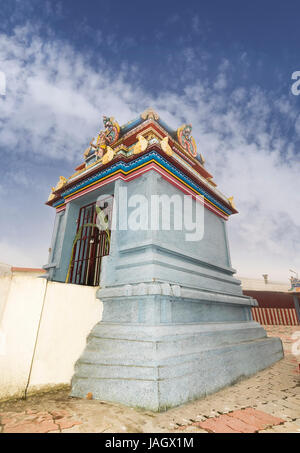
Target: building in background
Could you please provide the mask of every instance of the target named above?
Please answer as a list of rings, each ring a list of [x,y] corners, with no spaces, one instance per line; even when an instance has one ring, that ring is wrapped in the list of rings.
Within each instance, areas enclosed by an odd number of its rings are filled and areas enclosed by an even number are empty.
[[[243,293],[257,300],[258,304],[258,307],[252,307],[252,314],[254,319],[261,324],[268,325],[300,325],[300,282],[297,278],[291,277],[291,283],[286,283],[270,281],[267,274],[264,274],[261,279],[247,278],[239,277],[242,283]]]

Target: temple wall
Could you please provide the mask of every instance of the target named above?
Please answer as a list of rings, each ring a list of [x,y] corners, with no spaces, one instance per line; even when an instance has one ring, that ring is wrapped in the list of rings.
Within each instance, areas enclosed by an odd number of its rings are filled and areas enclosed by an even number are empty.
[[[144,282],[161,281],[201,289],[225,292],[229,294],[242,295],[240,281],[233,277],[235,271],[231,266],[225,221],[207,209],[203,208],[203,224],[199,226],[203,231],[203,238],[191,241],[186,240],[186,235],[192,233],[183,223],[183,228],[176,230],[172,228],[168,230],[145,228],[136,231],[132,229],[124,230],[120,229],[112,232],[110,255],[102,260],[105,264],[101,278],[101,286],[124,285]],[[117,180],[115,192],[115,207],[122,209],[123,203],[119,201],[120,194],[125,187],[127,191],[127,199],[131,201],[134,196],[142,196],[148,200],[148,227],[151,219],[150,201],[151,195],[166,196],[169,200],[175,196],[183,200],[183,193],[178,189],[166,181],[154,171],[150,171],[137,179],[126,183]],[[171,205],[171,225],[178,214]],[[131,214],[137,208],[128,206],[128,221],[130,222]],[[195,210],[196,201],[192,201],[193,210]],[[114,215],[118,215],[115,208]]]
[[[100,321],[102,314],[102,304],[95,296],[96,288],[52,282],[48,282],[43,278],[39,278],[37,272],[19,271],[6,275],[0,275],[0,301],[3,308],[0,320],[0,399],[17,398],[24,397],[25,393],[29,394],[55,386],[69,384],[74,371],[74,365],[85,346],[87,336],[96,322]]]

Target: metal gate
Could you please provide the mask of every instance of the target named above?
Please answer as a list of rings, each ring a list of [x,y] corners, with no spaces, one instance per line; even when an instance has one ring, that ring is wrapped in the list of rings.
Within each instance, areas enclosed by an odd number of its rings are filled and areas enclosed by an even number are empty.
[[[93,286],[98,286],[100,282],[100,274],[102,257],[109,254],[109,241],[106,231],[99,230],[98,226],[89,226],[81,227],[86,224],[92,224],[96,225],[97,216],[96,207],[96,202],[95,202],[81,208],[79,214],[77,222],[77,235],[81,228],[81,232],[74,248],[70,271],[69,283]]]

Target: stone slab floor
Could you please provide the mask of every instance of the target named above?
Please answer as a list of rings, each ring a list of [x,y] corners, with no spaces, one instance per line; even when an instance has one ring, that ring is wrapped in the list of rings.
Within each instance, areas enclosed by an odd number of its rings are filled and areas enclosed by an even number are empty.
[[[295,350],[295,341],[300,339],[300,326],[265,326],[269,336],[280,336],[284,344],[286,358],[254,376],[237,383],[203,399],[158,414],[126,407],[121,405],[89,399],[90,395],[85,400],[70,398],[68,389],[41,394],[30,397],[26,400],[9,401],[0,403],[0,433],[43,433],[47,432],[112,433],[158,433],[162,432],[175,433],[187,433],[236,432],[293,433],[300,432],[300,375],[299,370],[300,355],[291,354],[292,344]],[[300,353],[300,344],[296,352]]]

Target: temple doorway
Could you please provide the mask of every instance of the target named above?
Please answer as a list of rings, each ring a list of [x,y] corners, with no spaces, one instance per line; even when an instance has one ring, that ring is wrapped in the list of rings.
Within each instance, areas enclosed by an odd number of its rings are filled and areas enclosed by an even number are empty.
[[[107,231],[99,229],[96,224],[97,218],[96,201],[80,208],[77,224],[76,242],[72,254],[69,276],[69,283],[92,286],[98,286],[100,283],[100,278],[102,257],[109,255],[109,237]]]

